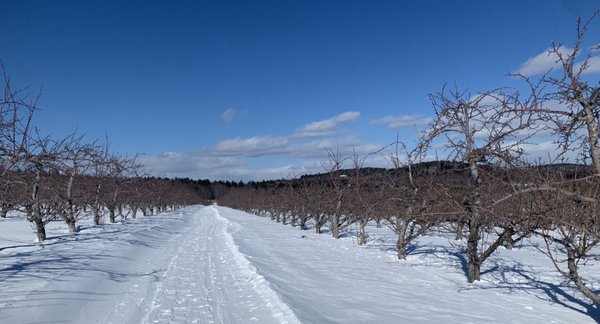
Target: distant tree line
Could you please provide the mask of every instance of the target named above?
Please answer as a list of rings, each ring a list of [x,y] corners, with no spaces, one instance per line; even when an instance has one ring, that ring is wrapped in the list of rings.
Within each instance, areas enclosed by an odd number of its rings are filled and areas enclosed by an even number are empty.
[[[569,47],[558,44],[551,44],[548,55],[556,60],[558,68],[537,78],[517,73],[512,76],[522,80],[526,91],[504,87],[475,93],[445,86],[437,93],[429,95],[436,116],[426,132],[420,133],[416,147],[408,149],[400,140],[395,143],[396,150],[387,157],[392,167],[387,169],[362,168],[367,157],[342,156],[336,151],[330,150],[326,173],[289,180],[281,180],[232,188],[218,203],[259,215],[267,216],[280,223],[307,229],[309,224],[319,234],[325,225],[335,239],[351,226],[357,229],[357,244],[364,244],[369,237],[364,226],[371,221],[389,226],[397,236],[396,246],[399,259],[404,259],[409,252],[407,248],[415,239],[426,233],[451,231],[460,243],[454,244],[467,261],[466,275],[468,283],[480,280],[482,264],[501,246],[511,249],[526,237],[539,237],[545,244],[540,248],[550,259],[558,272],[595,303],[600,303],[600,295],[589,287],[596,285],[591,278],[583,279],[581,270],[588,260],[593,260],[600,240],[600,145],[599,141],[600,105],[600,86],[585,79],[594,53],[600,49],[595,42],[589,50],[583,45],[586,30],[599,14],[595,13],[590,20],[578,21],[575,42]],[[549,137],[556,146],[557,159],[545,164],[526,158],[527,149],[538,135]],[[425,162],[432,147],[443,147],[448,161]],[[567,155],[572,164],[565,163]]]
[[[230,189],[242,187],[246,186],[246,184],[241,180],[237,182],[233,181],[228,181],[216,180],[212,181],[207,179],[198,179],[196,180],[188,178],[175,178],[174,180],[185,184],[191,187],[202,199],[209,200],[215,200],[219,199],[224,196],[228,193]],[[251,186],[256,182],[250,181],[247,185]]]

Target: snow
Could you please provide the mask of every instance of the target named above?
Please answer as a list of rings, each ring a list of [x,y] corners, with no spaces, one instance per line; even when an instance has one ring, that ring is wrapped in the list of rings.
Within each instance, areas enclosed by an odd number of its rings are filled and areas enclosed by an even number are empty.
[[[294,314],[287,305],[281,302],[278,296],[270,287],[263,277],[256,273],[255,269],[238,251],[231,236],[227,233],[228,221],[220,216],[215,208],[209,207],[201,211],[202,224],[181,243],[160,282],[149,315],[144,322],[157,323],[244,323],[248,322],[267,323],[299,323]]]
[[[546,257],[536,250],[536,240],[525,241],[513,250],[500,250],[484,264],[481,283],[467,284],[464,273],[464,259],[448,236],[436,235],[422,237],[413,247],[406,261],[397,260],[393,247],[394,237],[389,229],[368,226],[369,244],[358,247],[352,232],[337,241],[326,234],[317,234],[278,224],[266,218],[219,206],[192,207],[115,224],[92,226],[89,219],[82,221],[80,234],[67,234],[64,223],[54,222],[48,225],[49,240],[35,244],[31,226],[17,213],[0,220],[0,323],[334,323],[600,323],[600,312],[571,286],[564,284]],[[600,269],[592,260],[585,267],[586,277],[600,279]]]

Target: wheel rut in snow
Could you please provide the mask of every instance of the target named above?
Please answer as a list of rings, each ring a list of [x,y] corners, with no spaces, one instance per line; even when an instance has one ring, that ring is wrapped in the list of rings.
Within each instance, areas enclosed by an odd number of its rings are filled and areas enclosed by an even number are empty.
[[[300,323],[290,309],[270,287],[268,283],[239,251],[232,237],[228,232],[228,228],[234,228],[239,225],[230,222],[221,216],[214,207],[202,208],[195,217],[201,217],[197,228],[184,237],[160,282],[157,286],[155,296],[145,322],[152,323]]]

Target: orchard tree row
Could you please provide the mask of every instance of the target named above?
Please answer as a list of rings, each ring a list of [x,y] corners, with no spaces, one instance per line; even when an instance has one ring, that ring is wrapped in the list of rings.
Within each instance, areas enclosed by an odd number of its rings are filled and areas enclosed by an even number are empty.
[[[135,158],[122,157],[110,151],[108,141],[85,142],[84,135],[72,134],[63,138],[45,135],[33,124],[33,118],[37,108],[37,97],[32,98],[26,89],[17,90],[12,87],[11,80],[4,71],[3,78],[5,91],[0,99],[0,217],[5,217],[9,211],[16,210],[25,213],[28,221],[32,223],[39,241],[47,239],[45,227],[50,221],[61,220],[65,222],[70,232],[78,231],[77,221],[85,215],[93,215],[94,224],[100,224],[108,215],[108,221],[114,223],[118,217],[124,218],[135,218],[140,211],[143,215],[150,215],[171,208],[201,203],[202,199],[190,186],[181,181],[146,177],[142,165],[136,162]]]
[[[274,181],[265,186],[234,188],[219,203],[260,215],[268,215],[276,221],[304,228],[310,223],[318,233],[326,225],[335,239],[351,225],[358,228],[358,244],[364,244],[366,240],[365,225],[370,221],[387,224],[396,234],[398,258],[405,259],[409,244],[425,232],[451,230],[462,243],[457,245],[467,261],[467,281],[472,282],[480,280],[481,265],[501,246],[511,247],[524,237],[539,236],[544,243],[543,249],[560,273],[595,303],[600,303],[600,295],[589,288],[595,284],[582,278],[580,268],[593,257],[600,239],[600,145],[599,141],[600,93],[595,67],[590,66],[599,58],[593,56],[600,48],[596,40],[590,48],[583,45],[587,29],[596,17],[598,12],[589,21],[578,21],[575,41],[573,45],[552,44],[547,54],[556,60],[556,68],[537,78],[517,73],[510,76],[512,80],[523,80],[518,88],[505,87],[476,93],[444,86],[439,93],[429,95],[436,115],[427,130],[418,134],[416,144],[409,148],[399,141],[395,143],[395,152],[386,155],[391,168],[376,170],[362,167],[369,157],[343,156],[331,150],[325,174],[290,180]],[[540,142],[553,142],[555,157],[550,161],[535,160],[530,151]],[[422,162],[434,160],[441,154],[446,161]]]

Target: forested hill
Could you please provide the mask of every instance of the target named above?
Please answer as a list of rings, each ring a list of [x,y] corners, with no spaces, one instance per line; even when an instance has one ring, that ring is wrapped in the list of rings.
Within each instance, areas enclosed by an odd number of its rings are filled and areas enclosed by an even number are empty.
[[[325,182],[334,172],[324,172],[322,173],[308,174],[292,179],[282,179],[242,182],[244,181],[213,181],[206,179],[177,178],[176,180],[181,182],[191,187],[202,199],[213,200],[217,200],[226,195],[231,188],[263,188],[284,185],[290,185],[294,186],[300,182]],[[441,160],[439,161],[430,161],[418,163],[411,166],[413,174],[416,176],[445,175],[449,176],[456,175],[466,172],[468,166],[464,163],[452,161]],[[556,171],[560,170],[562,174],[568,177],[580,176],[588,172],[589,167],[577,164],[563,163],[558,164],[550,164],[533,166],[532,168],[542,171]],[[387,176],[395,176],[406,175],[408,171],[408,166],[396,169],[368,167],[360,168],[359,171],[362,177],[371,177],[383,179]],[[351,176],[358,171],[355,169],[340,169],[334,173],[340,176]],[[498,173],[506,172],[505,169],[488,165],[483,167],[491,171]]]

